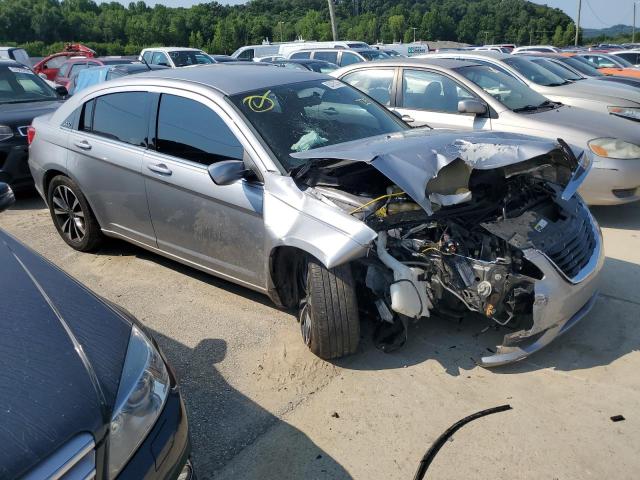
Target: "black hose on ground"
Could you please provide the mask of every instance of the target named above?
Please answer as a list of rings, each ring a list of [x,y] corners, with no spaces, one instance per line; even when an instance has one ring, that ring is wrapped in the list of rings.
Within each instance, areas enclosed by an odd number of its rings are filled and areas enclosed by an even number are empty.
[[[511,406],[507,404],[507,405],[498,406],[475,413],[464,418],[454,424],[445,431],[431,446],[427,451],[420,462],[418,469],[414,477],[414,480],[423,480],[430,465],[438,452],[451,436],[458,430],[466,424],[476,419],[492,414],[504,411],[511,410]]]

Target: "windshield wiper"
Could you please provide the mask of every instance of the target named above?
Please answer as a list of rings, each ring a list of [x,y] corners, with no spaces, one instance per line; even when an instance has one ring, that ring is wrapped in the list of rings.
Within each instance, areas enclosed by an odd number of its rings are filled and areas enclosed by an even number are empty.
[[[567,80],[564,81],[560,83],[552,83],[545,86],[553,87],[565,85],[572,83],[571,81]]]
[[[545,100],[545,101],[538,105],[525,105],[525,106],[514,109],[512,110],[515,112],[520,112],[535,111],[540,110],[546,108],[555,108],[558,104],[549,100]]]
[[[332,164],[342,161],[338,159],[324,158],[311,158],[309,159],[305,159],[305,163],[292,168],[289,172],[290,176],[295,180],[298,180],[306,176],[309,172],[311,170],[319,166],[328,166]]]

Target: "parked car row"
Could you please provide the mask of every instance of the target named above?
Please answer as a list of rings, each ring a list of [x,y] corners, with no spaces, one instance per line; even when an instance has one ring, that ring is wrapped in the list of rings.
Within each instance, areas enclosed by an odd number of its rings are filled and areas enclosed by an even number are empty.
[[[640,142],[637,86],[601,80],[574,57],[515,55],[493,50],[443,53],[422,58],[389,58],[377,49],[376,61],[359,61],[337,69],[343,58],[371,50],[365,43],[335,42],[291,49],[286,56],[306,56],[258,63],[245,60],[284,53],[243,49],[229,63],[196,49],[152,48],[141,51],[140,63],[85,67],[71,81],[75,94],[65,100],[33,71],[10,59],[0,64],[0,106],[0,147],[8,146],[0,164],[0,179],[17,187],[31,180],[48,207],[54,228],[68,246],[83,253],[97,250],[108,236],[125,240],[155,253],[267,295],[277,305],[295,313],[303,341],[319,358],[332,359],[355,353],[360,341],[360,319],[365,311],[385,333],[378,342],[388,352],[409,341],[408,321],[437,315],[463,317],[504,329],[505,336],[494,352],[477,356],[485,368],[514,362],[531,355],[577,324],[594,306],[605,255],[600,229],[586,204],[618,204],[640,200]],[[22,432],[23,444],[0,435],[5,448],[0,463],[9,477],[57,478],[70,471],[78,478],[192,478],[187,421],[175,377],[149,332],[125,311],[88,291],[8,235],[0,231],[0,258],[6,267],[0,278],[9,299],[10,340],[0,345],[11,360],[10,374],[0,378],[0,405],[7,405],[13,430]],[[12,203],[12,190],[0,183],[0,210]],[[19,163],[23,169],[27,158],[32,179],[3,169]],[[14,419],[36,415],[37,428]],[[35,369],[32,358],[47,358],[45,367]],[[336,54],[335,62],[324,61],[322,53]],[[50,388],[60,375],[70,381]],[[30,398],[17,397],[14,392],[30,391]],[[36,346],[23,350],[24,337]]]

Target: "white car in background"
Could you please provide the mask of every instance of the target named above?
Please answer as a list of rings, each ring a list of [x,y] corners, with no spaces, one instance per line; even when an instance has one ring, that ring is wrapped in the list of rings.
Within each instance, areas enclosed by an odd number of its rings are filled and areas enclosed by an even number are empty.
[[[180,47],[155,47],[142,50],[139,56],[139,60],[150,65],[156,65],[174,68],[196,65],[216,63],[209,55],[200,49]]]
[[[561,50],[556,47],[548,45],[535,45],[531,46],[523,46],[514,48],[511,53],[514,54],[522,52],[530,52],[553,53],[559,53]]]

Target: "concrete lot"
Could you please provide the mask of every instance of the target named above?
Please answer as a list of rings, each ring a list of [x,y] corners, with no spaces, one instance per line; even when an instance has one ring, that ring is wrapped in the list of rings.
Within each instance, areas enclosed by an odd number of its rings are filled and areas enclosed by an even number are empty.
[[[35,197],[21,198],[13,209],[0,216],[0,226],[102,295],[128,309],[156,333],[157,338],[178,373],[188,410],[194,448],[194,459],[199,478],[290,479],[411,479],[424,450],[449,426],[467,414],[509,402],[514,410],[481,419],[465,427],[440,451],[426,478],[559,479],[635,479],[640,471],[640,288],[640,205],[593,209],[604,230],[607,256],[600,301],[584,321],[545,350],[516,365],[489,371],[475,366],[470,358],[496,343],[492,333],[479,335],[478,325],[433,319],[411,327],[409,344],[395,354],[384,354],[374,348],[366,324],[360,354],[331,365],[314,357],[303,346],[294,317],[274,308],[267,298],[115,240],[96,255],[73,252],[57,235],[43,203]],[[627,420],[613,424],[611,415],[623,414]]]

